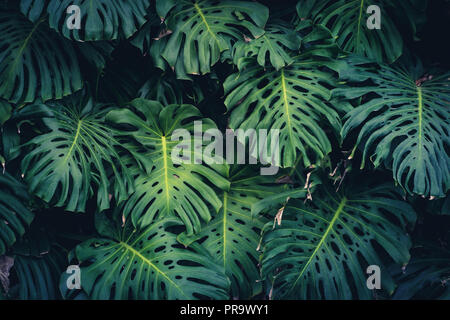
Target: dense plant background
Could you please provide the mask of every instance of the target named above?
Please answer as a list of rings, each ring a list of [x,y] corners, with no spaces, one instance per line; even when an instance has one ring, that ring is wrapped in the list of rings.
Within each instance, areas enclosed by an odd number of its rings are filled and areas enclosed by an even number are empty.
[[[299,1],[133,0],[0,0],[0,158],[3,166],[0,176],[0,299],[450,299],[450,103],[449,40],[450,2],[443,0],[303,0]],[[257,165],[179,165],[172,162],[170,134],[178,127],[193,131],[193,120],[201,120],[206,128],[280,129],[281,167],[277,176],[261,176]],[[382,273],[382,290],[369,290],[366,285],[367,265],[380,265]],[[368,30],[366,7],[374,4],[381,7],[382,30]],[[81,30],[69,30],[66,25],[68,5],[79,5],[82,15]],[[68,265],[81,266],[82,290],[67,290]]]

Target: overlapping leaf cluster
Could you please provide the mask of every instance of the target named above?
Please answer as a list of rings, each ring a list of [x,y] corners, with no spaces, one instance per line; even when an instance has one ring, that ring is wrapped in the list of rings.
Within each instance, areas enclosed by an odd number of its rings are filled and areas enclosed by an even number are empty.
[[[301,0],[297,6],[237,0],[110,0],[106,1],[0,0],[0,157],[3,169],[0,180],[0,298],[41,299],[369,299],[375,297],[406,299],[418,297],[448,298],[448,247],[436,239],[428,239],[416,224],[416,218],[448,221],[450,178],[450,73],[446,69],[430,68],[411,55],[408,46],[425,22],[426,1]],[[280,153],[279,172],[274,176],[260,176],[260,165],[222,163],[178,163],[171,156],[178,142],[170,139],[177,128],[191,135],[183,143],[192,159],[198,158],[209,144],[194,133],[194,122],[201,121],[204,129],[280,130]],[[366,267],[381,266],[383,290],[371,291],[366,285]],[[65,267],[79,264],[83,276],[80,290],[68,290]],[[381,7],[382,29],[369,30],[366,25],[368,7],[375,4]],[[77,5],[82,13],[79,30],[67,28],[68,6]]]

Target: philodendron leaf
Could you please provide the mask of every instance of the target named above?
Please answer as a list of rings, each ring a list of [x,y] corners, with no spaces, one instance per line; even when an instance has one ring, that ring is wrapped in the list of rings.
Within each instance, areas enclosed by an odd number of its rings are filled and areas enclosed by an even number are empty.
[[[226,165],[209,165],[196,163],[195,159],[202,156],[203,149],[201,137],[194,134],[194,120],[201,120],[203,130],[215,128],[214,123],[209,119],[201,119],[201,115],[198,109],[191,105],[170,105],[164,108],[159,102],[142,99],[136,99],[130,104],[130,108],[111,111],[108,115],[108,120],[122,126],[128,126],[128,135],[133,138],[144,147],[142,154],[152,160],[152,168],[148,174],[139,170],[135,171],[135,191],[126,202],[123,212],[126,217],[130,216],[135,226],[145,226],[160,218],[178,216],[186,226],[188,234],[199,231],[201,227],[200,219],[206,221],[212,219],[207,203],[217,211],[223,206],[213,187],[224,190],[229,189],[229,182],[222,176],[226,171]],[[186,157],[190,157],[190,161],[183,162],[175,161],[172,153],[180,152],[174,149],[180,143],[190,150],[182,152]],[[188,137],[178,137],[181,141],[173,139],[172,135],[176,129],[183,131]]]
[[[4,254],[24,233],[34,218],[34,214],[26,207],[26,203],[29,199],[29,196],[24,185],[7,173],[0,173],[0,256]]]
[[[330,186],[322,185],[314,194],[312,201],[290,200],[285,207],[281,225],[267,224],[263,242],[262,274],[272,283],[273,298],[302,299],[349,299],[353,298],[368,299],[372,297],[372,290],[368,290],[366,269],[368,265],[378,265],[381,269],[382,285],[390,294],[394,290],[394,285],[378,253],[378,248],[382,248],[395,262],[401,265],[408,261],[411,244],[405,229],[406,225],[415,223],[416,216],[411,207],[398,196],[389,186],[364,184],[358,186],[354,184],[344,192],[335,193]]]
[[[360,0],[306,0],[308,1],[298,1],[297,10],[300,20],[310,19],[316,24],[322,25],[328,28],[332,33],[341,49],[345,51],[362,55],[380,62],[384,61],[391,63],[398,59],[402,53],[403,47],[403,41],[397,28],[386,11],[390,1]],[[369,29],[367,25],[369,18],[372,22],[373,8],[368,13],[368,7],[375,5],[380,9],[380,29]],[[411,12],[405,11],[405,14],[412,14]]]
[[[59,99],[72,93],[82,88],[82,81],[76,54],[70,41],[60,37],[46,26],[46,21],[42,19],[32,23],[20,14],[12,12],[0,12],[0,28],[2,32],[0,36],[0,46],[2,50],[0,57],[0,97],[14,103],[23,102],[33,102],[37,98],[42,98],[42,100]]]
[[[180,225],[180,221],[173,219],[165,219],[153,223],[149,226],[138,231],[132,229],[127,226],[101,238],[96,238],[85,241],[76,248],[76,258],[80,261],[82,278],[81,285],[83,290],[93,299],[154,299],[169,300],[180,299],[189,300],[207,297],[213,299],[226,299],[229,281],[223,272],[223,268],[215,263],[200,247],[190,248],[185,248],[177,242],[176,235],[169,229]]]
[[[148,162],[145,158],[139,156],[117,139],[118,132],[104,122],[106,113],[110,110],[101,105],[94,104],[92,100],[83,100],[75,97],[59,102],[53,102],[38,106],[30,105],[23,111],[48,107],[50,115],[45,116],[42,120],[47,130],[22,146],[28,150],[22,162],[22,167],[25,179],[29,185],[30,191],[45,201],[69,211],[83,212],[89,198],[96,194],[99,211],[109,208],[114,186],[116,191],[116,200],[119,202],[127,198],[133,189],[133,177],[123,161],[124,156],[132,154],[133,158],[143,162]]]
[[[281,22],[278,22],[273,24],[269,24],[265,29],[265,34],[256,39],[242,39],[235,43],[232,50],[232,54],[234,63],[240,70],[240,62],[243,58],[256,56],[257,58],[258,64],[264,67],[271,65],[277,70],[293,62],[292,56],[299,50],[301,42],[301,38],[298,33],[294,31],[292,27]]]
[[[210,72],[210,67],[218,62],[223,51],[230,49],[230,40],[235,41],[243,39],[244,33],[248,37],[258,38],[264,34],[264,27],[269,15],[268,8],[256,2],[244,1],[221,1],[209,0],[187,1],[177,1],[175,6],[163,7],[159,3],[164,1],[158,0],[158,13],[163,17],[172,33],[162,54],[172,68],[177,68],[177,61],[181,59],[187,74],[204,74]]]
[[[376,167],[383,163],[393,170],[394,179],[409,192],[429,197],[444,197],[450,186],[450,157],[449,153],[450,139],[450,73],[436,73],[423,76],[425,72],[420,67],[416,70],[399,67],[394,68],[383,65],[374,69],[367,68],[363,65],[367,62],[351,57],[347,61],[352,72],[341,71],[348,75],[348,87],[336,90],[336,95],[349,99],[364,97],[363,102],[353,110],[346,115],[346,121],[342,130],[343,137],[349,136],[356,128],[360,128],[356,145],[363,147],[363,159],[370,157]],[[374,84],[355,85],[370,79]]]
[[[267,219],[262,216],[251,216],[251,205],[265,197],[282,191],[282,186],[275,186],[275,177],[262,176],[251,168],[235,166],[231,171],[228,178],[231,183],[230,191],[224,191],[221,195],[223,206],[219,212],[199,233],[192,237],[187,237],[185,233],[181,234],[178,238],[180,242],[188,246],[194,241],[199,240],[202,246],[208,250],[218,264],[222,265],[231,281],[231,293],[234,298],[248,299],[257,294],[258,283],[260,278],[258,266],[259,254],[257,250],[260,238],[260,232]]]
[[[322,61],[297,56],[291,65],[284,67],[279,70],[271,69],[265,70],[248,57],[240,72],[229,76],[224,83],[224,87],[227,94],[225,104],[231,114],[229,126],[233,129],[265,129],[269,130],[276,129],[280,130],[279,140],[280,158],[281,167],[293,167],[298,157],[301,156],[305,167],[317,163],[327,154],[331,151],[331,143],[324,129],[327,128],[337,135],[341,127],[339,116],[336,110],[340,105],[331,105],[328,101],[331,97],[331,89],[337,85],[337,77],[331,70],[324,69]]]
[[[82,41],[112,40],[131,37],[146,21],[145,17],[150,4],[150,0],[98,0],[94,1],[90,0],[21,0],[21,11],[33,21],[44,12],[48,15],[49,23],[50,27],[56,30],[67,38]],[[68,24],[74,22],[69,18],[77,12],[70,10],[73,6],[79,6],[80,22],[79,28],[68,28]]]

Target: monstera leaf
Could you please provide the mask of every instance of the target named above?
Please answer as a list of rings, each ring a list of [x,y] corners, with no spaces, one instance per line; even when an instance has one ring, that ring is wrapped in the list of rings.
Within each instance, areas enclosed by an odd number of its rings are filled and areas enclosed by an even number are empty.
[[[371,79],[374,83],[356,87],[348,87],[336,90],[336,94],[350,99],[364,97],[363,102],[353,110],[347,114],[345,124],[342,131],[343,136],[348,136],[355,128],[360,128],[356,144],[362,146],[364,159],[370,156],[375,166],[379,166],[383,161],[388,167],[392,167],[394,179],[410,193],[415,193],[428,197],[432,196],[443,197],[450,187],[450,157],[448,152],[450,143],[450,107],[450,73],[438,73],[421,78],[425,74],[422,68],[415,69],[393,68],[386,66],[382,66],[377,70],[367,69],[362,65],[366,62],[350,58],[349,62],[353,71],[349,72],[342,70],[350,81],[349,85],[354,83],[352,79],[358,82]]]
[[[240,62],[243,58],[256,56],[257,58],[258,64],[264,67],[270,64],[266,62],[268,57],[271,65],[277,70],[293,62],[292,53],[300,49],[301,37],[294,31],[292,27],[281,22],[277,22],[276,24],[271,24],[266,27],[265,34],[257,39],[250,39],[240,40],[234,44],[232,52],[233,60],[235,65],[240,66]]]
[[[180,226],[179,221],[172,219],[165,219],[154,223],[138,232],[129,227],[104,229],[102,233],[103,237],[90,239],[76,247],[76,257],[81,262],[82,288],[92,299],[164,299],[181,299],[188,300],[208,297],[214,299],[226,299],[229,281],[223,273],[223,269],[212,260],[204,251],[197,247],[198,250],[184,248],[176,241],[176,234],[171,232],[169,228]]]
[[[346,190],[341,193],[336,193],[328,186],[324,184],[314,195],[312,201],[290,200],[284,208],[281,225],[267,224],[263,242],[262,274],[272,283],[273,298],[302,299],[349,299],[356,296],[362,299],[369,299],[373,295],[366,285],[366,267],[371,264],[380,266],[382,274],[382,284],[391,294],[394,288],[392,280],[387,273],[379,256],[377,248],[383,248],[396,263],[403,264],[409,260],[410,241],[405,231],[405,225],[414,223],[416,215],[410,206],[405,202],[398,200],[399,196],[388,186],[367,184],[362,186],[359,181],[360,187]]]
[[[210,0],[188,1],[164,1],[158,0],[157,5],[158,14],[165,19],[166,24],[172,33],[162,54],[172,68],[176,68],[177,61],[181,59],[187,74],[204,74],[210,72],[210,67],[219,61],[221,52],[230,49],[230,40],[236,41],[244,38],[244,31],[247,37],[258,38],[264,34],[264,28],[269,13],[266,7],[256,2],[240,1],[218,1]]]
[[[57,34],[48,28],[44,19],[37,20],[34,24],[19,14],[7,12],[0,12],[0,28],[3,32],[0,36],[0,46],[2,50],[0,57],[0,97],[15,103],[32,102],[39,97],[44,101],[55,98],[59,99],[81,89],[82,83],[77,57],[71,43],[65,39],[59,38]]]
[[[23,112],[36,110],[43,108],[48,110],[48,114],[43,118],[43,123],[49,129],[22,146],[29,151],[22,161],[22,168],[31,192],[46,201],[70,211],[84,211],[87,202],[95,189],[99,211],[109,208],[112,185],[115,185],[117,191],[116,200],[123,201],[133,189],[133,180],[128,168],[124,164],[121,157],[131,153],[126,147],[113,136],[117,133],[103,121],[109,109],[93,103],[92,100],[87,101],[74,97],[61,102],[50,102],[47,106],[39,105],[31,105],[25,108]],[[146,159],[135,154],[133,155],[144,163]]]
[[[336,86],[337,82],[333,72],[323,68],[322,61],[299,57],[294,57],[294,62],[278,71],[273,69],[265,70],[250,59],[242,63],[242,71],[227,78],[224,84],[225,91],[227,95],[225,104],[230,112],[230,119],[229,126],[233,129],[280,129],[279,146],[281,158],[280,163],[282,167],[293,167],[297,157],[301,154],[305,167],[319,161],[332,150],[328,135],[323,128],[328,127],[335,133],[339,131],[341,126],[338,114],[334,107],[327,102],[331,97],[331,92],[329,88]]]
[[[385,61],[391,63],[398,59],[402,53],[403,45],[402,37],[386,11],[391,1],[357,0],[309,0],[307,1],[299,1],[297,8],[298,15],[300,19],[312,19],[314,23],[325,26],[330,29],[341,49],[345,51],[363,55],[372,59],[379,61]],[[368,8],[372,5],[377,5],[380,9],[381,29],[369,29],[367,26],[367,21],[372,14],[371,10],[367,14]],[[411,11],[404,11],[404,14],[411,15]]]
[[[230,190],[222,193],[223,207],[215,217],[194,237],[186,237],[185,233],[179,236],[179,241],[187,246],[197,240],[215,259],[218,264],[223,265],[226,273],[230,279],[232,296],[236,298],[247,299],[258,293],[256,289],[260,278],[258,266],[259,254],[257,250],[260,238],[260,232],[266,220],[263,216],[252,217],[251,212],[251,205],[265,197],[275,194],[283,189],[275,185],[275,178],[260,175],[249,167],[242,167],[234,166],[231,171],[228,178],[231,183]]]
[[[12,245],[24,234],[26,229],[30,224],[34,217],[34,214],[26,207],[26,203],[29,199],[29,195],[27,193],[26,187],[7,173],[0,174],[0,256],[4,254],[8,248]]]
[[[125,109],[111,111],[108,115],[108,119],[118,125],[128,126],[128,134],[138,141],[146,149],[141,152],[154,162],[150,173],[135,171],[135,191],[126,202],[123,213],[126,217],[131,216],[134,225],[144,227],[156,219],[168,216],[178,216],[186,226],[188,234],[199,231],[201,227],[200,220],[209,221],[211,217],[207,202],[217,211],[222,207],[222,203],[214,191],[213,186],[225,190],[229,188],[229,183],[221,174],[225,173],[226,167],[221,165],[211,166],[194,162],[197,157],[202,156],[202,146],[201,137],[194,135],[194,119],[201,119],[200,111],[191,105],[170,105],[165,108],[158,102],[142,99],[137,99],[129,105],[135,110]],[[179,143],[192,150],[184,152],[185,157],[190,156],[190,161],[180,163],[179,158],[172,155],[181,150],[176,148]],[[172,135],[176,129],[183,130],[189,137],[183,137],[181,142],[173,139]],[[212,121],[208,119],[202,119],[203,130],[215,127]]]
[[[56,30],[67,38],[82,41],[114,40],[120,38],[128,38],[134,34],[146,21],[145,17],[150,4],[150,0],[96,0],[98,1],[87,0],[21,0],[21,11],[33,21],[39,18],[45,10],[48,15],[49,23],[50,27]],[[80,10],[80,29],[69,29],[67,25],[67,19],[74,12],[67,9],[74,5],[78,6]]]

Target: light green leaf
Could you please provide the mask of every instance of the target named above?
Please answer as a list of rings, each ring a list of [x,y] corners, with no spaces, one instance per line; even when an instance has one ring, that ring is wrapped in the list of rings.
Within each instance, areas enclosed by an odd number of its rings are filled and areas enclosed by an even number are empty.
[[[324,128],[328,128],[337,133],[341,127],[339,116],[336,110],[340,105],[332,105],[327,102],[331,97],[330,88],[337,86],[337,77],[329,70],[323,68],[324,64],[320,61],[297,56],[292,64],[277,71],[273,69],[265,70],[250,59],[245,62],[240,73],[233,74],[226,79],[224,86],[227,96],[224,102],[230,113],[230,128],[235,129],[280,129],[279,143],[282,167],[292,167],[300,155],[305,166],[317,163],[327,154],[331,151],[330,141]]]
[[[231,171],[228,178],[231,183],[230,190],[221,194],[223,206],[219,212],[201,231],[193,237],[188,237],[183,233],[178,238],[181,243],[188,245],[197,240],[214,258],[217,263],[223,266],[227,275],[231,280],[231,290],[233,298],[248,299],[258,293],[257,289],[260,277],[258,267],[259,253],[257,249],[259,243],[261,230],[267,220],[262,216],[251,216],[251,205],[255,202],[281,191],[283,187],[275,185],[275,177],[261,176],[249,167],[234,166]]]
[[[108,237],[96,238],[85,241],[76,248],[76,256],[81,263],[82,283],[83,290],[93,299],[120,299],[167,300],[182,299],[187,300],[200,299],[206,297],[214,299],[226,299],[229,281],[224,274],[222,268],[213,262],[211,258],[198,247],[189,249],[184,248],[176,241],[176,235],[170,231],[171,227],[181,226],[179,222],[173,219],[166,219],[154,223],[147,227],[138,231],[126,227],[121,231],[119,227],[115,233],[111,233]]]
[[[217,211],[223,206],[212,186],[225,190],[229,188],[229,182],[222,176],[227,170],[225,165],[216,165],[196,164],[194,155],[201,156],[203,149],[196,148],[194,141],[200,138],[194,136],[194,119],[202,120],[203,130],[216,127],[210,119],[201,119],[200,111],[191,105],[170,105],[165,108],[158,102],[142,99],[137,99],[130,104],[133,110],[125,109],[111,111],[108,115],[108,119],[118,125],[129,125],[129,135],[138,141],[144,148],[141,154],[152,160],[152,170],[147,174],[141,171],[135,171],[135,191],[126,202],[123,213],[127,217],[131,216],[134,225],[143,227],[160,218],[178,216],[186,226],[188,234],[199,231],[201,227],[200,220],[209,221],[211,217],[207,202]],[[173,162],[172,151],[179,143],[191,147],[191,162],[178,164]],[[190,134],[190,140],[172,141],[171,137],[175,129],[186,129]]]

